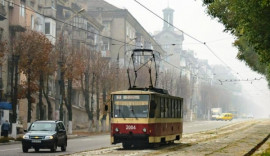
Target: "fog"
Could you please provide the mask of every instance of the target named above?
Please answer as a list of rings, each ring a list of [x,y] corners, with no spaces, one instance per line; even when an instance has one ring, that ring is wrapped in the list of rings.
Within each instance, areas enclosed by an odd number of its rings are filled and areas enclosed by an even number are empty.
[[[168,7],[174,9],[174,18],[173,25],[179,29],[183,30],[188,35],[184,35],[183,49],[189,49],[194,51],[196,55],[195,56],[200,59],[207,59],[210,65],[221,64],[231,69],[231,73],[238,79],[245,80],[257,79],[263,76],[253,71],[242,62],[236,59],[237,49],[231,45],[233,44],[234,38],[231,34],[224,32],[224,26],[205,14],[205,9],[202,5],[202,0],[160,0],[157,4],[157,0],[149,0],[145,1],[141,0],[136,1],[132,0],[105,0],[108,2],[122,9],[127,9],[149,33],[153,34],[156,31],[162,30],[163,22],[162,20],[149,11],[150,10],[159,15],[157,16],[163,17],[162,10]],[[264,117],[269,117],[270,113],[270,95],[266,80],[264,78],[260,80],[243,82],[245,81],[235,82],[241,85],[242,90],[241,95],[245,100],[241,102],[244,106],[243,110],[246,110],[246,113],[250,113],[259,118]],[[194,39],[207,43],[207,44],[211,49],[211,51]],[[138,4],[140,3],[149,9],[147,10]],[[229,85],[235,85],[235,83],[230,83]]]

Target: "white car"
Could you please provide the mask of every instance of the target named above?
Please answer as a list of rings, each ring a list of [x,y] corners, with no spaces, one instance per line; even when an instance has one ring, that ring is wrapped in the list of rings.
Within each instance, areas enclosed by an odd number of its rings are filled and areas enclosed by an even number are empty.
[[[253,114],[249,114],[248,116],[247,114],[247,118],[249,118],[253,119],[254,118]]]

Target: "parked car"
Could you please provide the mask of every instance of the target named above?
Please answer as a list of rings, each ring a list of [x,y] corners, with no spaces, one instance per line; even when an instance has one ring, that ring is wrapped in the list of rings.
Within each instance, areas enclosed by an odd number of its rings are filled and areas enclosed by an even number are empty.
[[[253,119],[254,118],[253,114],[248,114],[247,117],[249,119]]]
[[[231,113],[222,113],[221,115],[217,117],[217,120],[227,121],[228,120],[232,120],[233,118],[233,114]]]
[[[42,121],[36,121],[32,123],[29,127],[27,131],[25,129],[26,134],[23,136],[22,145],[22,149],[26,154],[30,148],[34,148],[37,153],[40,149],[49,149],[52,151],[50,152],[55,152],[57,149],[57,147],[61,147],[61,151],[66,151],[67,143],[67,137],[66,130],[62,121],[45,121],[40,120]]]

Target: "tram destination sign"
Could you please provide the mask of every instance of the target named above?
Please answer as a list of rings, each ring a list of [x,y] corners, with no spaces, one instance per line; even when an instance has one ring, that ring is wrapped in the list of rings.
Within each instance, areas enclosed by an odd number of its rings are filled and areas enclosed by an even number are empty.
[[[117,101],[148,101],[149,99],[149,95],[114,95],[114,100]]]

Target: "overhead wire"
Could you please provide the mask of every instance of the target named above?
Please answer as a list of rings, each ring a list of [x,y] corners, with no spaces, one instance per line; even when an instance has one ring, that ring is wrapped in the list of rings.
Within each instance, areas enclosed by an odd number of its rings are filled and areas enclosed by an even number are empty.
[[[150,9],[148,8],[144,5],[136,0],[134,0],[134,1],[145,9],[147,10],[163,21],[165,22],[176,29],[177,30],[181,32],[187,36],[200,43],[201,44],[203,44],[216,58],[228,68],[233,71],[238,75],[242,78],[241,75],[239,75],[239,72],[238,72],[233,69],[225,62],[218,56],[216,54],[207,44],[207,43],[200,40],[194,37],[180,29],[175,26],[166,20],[161,17]],[[257,88],[254,86],[257,90],[259,88]]]
[[[50,18],[56,21],[69,26],[79,29],[83,31],[97,35],[101,37],[102,37],[112,40],[125,44],[127,44],[126,42],[110,37],[102,35],[98,33],[93,32],[80,27],[78,27],[69,23],[66,22],[50,16],[48,16],[37,11],[33,9],[31,9],[25,6],[20,5],[12,1],[4,0],[4,1],[12,4],[18,7],[19,7],[23,8],[32,12],[43,16],[46,17]]]
[[[4,0],[6,2],[11,3],[16,6],[19,7],[20,7],[43,16],[46,17],[50,18],[56,21],[69,26],[74,27],[83,31],[97,35],[101,37],[103,37],[112,40],[128,45],[134,46],[133,44],[127,43],[123,41],[110,37],[102,35],[98,33],[93,32],[80,27],[78,27],[69,23],[66,22],[50,16],[48,16],[37,11],[33,9],[31,9],[25,6],[20,5],[12,1]],[[210,52],[216,57],[225,65],[230,69],[232,70],[223,60],[218,57],[215,53],[206,43],[207,42],[203,42],[192,36],[188,34],[182,30],[176,27],[161,17],[159,16],[151,10],[146,7],[142,4],[136,0],[133,0],[149,11],[159,18],[175,28],[184,34],[193,39],[201,44],[205,45]],[[179,68],[164,60],[162,60],[169,64],[179,69]],[[177,44],[173,44],[171,45],[175,45]],[[182,70],[181,68],[180,70]]]
[[[218,56],[216,54],[207,44],[207,43],[200,40],[185,32],[172,24],[166,20],[161,17],[150,9],[148,8],[144,5],[136,0],[134,0],[134,1],[147,10],[163,21],[165,22],[176,29],[177,30],[181,32],[187,36],[200,43],[201,44],[205,45],[208,50],[220,61],[228,68],[234,71],[231,67],[226,63]],[[238,72],[235,71],[237,74]]]

